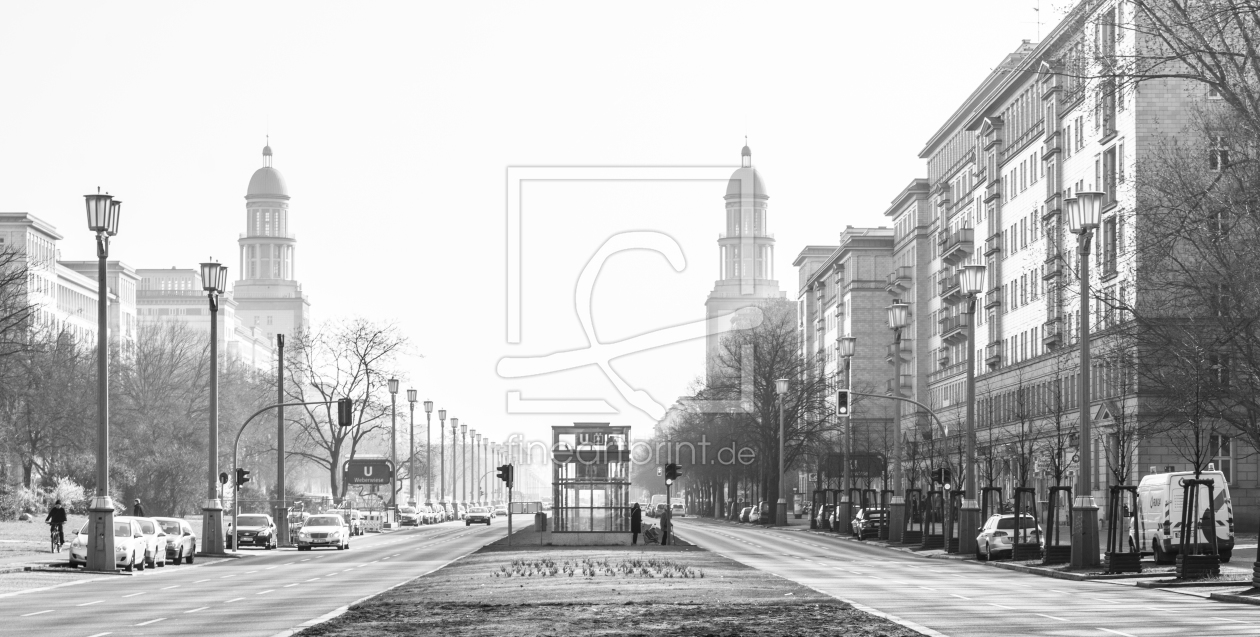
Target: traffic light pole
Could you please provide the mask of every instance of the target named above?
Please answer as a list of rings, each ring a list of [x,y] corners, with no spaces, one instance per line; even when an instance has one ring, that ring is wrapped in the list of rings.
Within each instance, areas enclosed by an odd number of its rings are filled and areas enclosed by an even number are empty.
[[[239,440],[247,426],[257,417],[273,409],[280,409],[286,407],[313,405],[323,405],[332,404],[334,401],[309,401],[306,402],[280,403],[264,407],[250,416],[239,429],[233,444],[233,472],[231,476],[235,477],[240,469],[238,460]],[[233,500],[232,529],[232,548],[235,552],[239,550],[237,517],[239,513],[239,486],[234,483],[236,490]],[[278,454],[283,455],[284,451],[282,447],[277,449]]]

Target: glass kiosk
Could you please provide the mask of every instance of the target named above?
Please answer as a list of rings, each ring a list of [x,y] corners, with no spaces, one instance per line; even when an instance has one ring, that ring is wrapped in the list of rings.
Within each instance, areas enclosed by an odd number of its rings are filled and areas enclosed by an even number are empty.
[[[550,543],[556,545],[609,545],[630,543],[630,457],[629,440],[630,426],[612,426],[607,423],[576,423],[571,426],[553,426],[553,510]]]

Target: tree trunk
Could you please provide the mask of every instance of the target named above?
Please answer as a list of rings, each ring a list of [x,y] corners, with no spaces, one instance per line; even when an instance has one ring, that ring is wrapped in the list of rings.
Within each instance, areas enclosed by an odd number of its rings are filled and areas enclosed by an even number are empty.
[[[32,483],[33,461],[24,459],[22,462],[23,474],[23,484],[27,489],[31,489]]]

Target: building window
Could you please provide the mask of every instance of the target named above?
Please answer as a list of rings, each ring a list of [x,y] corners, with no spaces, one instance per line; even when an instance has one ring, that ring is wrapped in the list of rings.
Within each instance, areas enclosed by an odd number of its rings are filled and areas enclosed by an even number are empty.
[[[1102,239],[1100,249],[1101,264],[1103,268],[1103,276],[1116,273],[1117,237],[1117,217],[1114,215],[1103,221],[1102,234]]]
[[[1210,436],[1209,448],[1212,461],[1216,469],[1222,472],[1227,483],[1232,482],[1232,447],[1230,437],[1216,434]]]
[[[272,325],[273,323],[273,317],[269,315],[269,316],[265,317],[267,318],[267,325]]]
[[[1218,135],[1212,135],[1209,140],[1209,158],[1208,156],[1209,169],[1213,171],[1218,171],[1228,166],[1229,162],[1229,148],[1224,136]]]

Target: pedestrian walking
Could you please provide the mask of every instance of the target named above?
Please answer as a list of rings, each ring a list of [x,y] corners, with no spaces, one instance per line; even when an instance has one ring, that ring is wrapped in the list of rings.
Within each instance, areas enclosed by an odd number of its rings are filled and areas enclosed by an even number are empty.
[[[638,503],[633,503],[630,513],[630,528],[632,535],[632,545],[637,545],[637,540],[641,531],[642,521],[642,514],[641,509]]]
[[[133,516],[138,517],[145,517],[144,509],[143,509],[140,498],[136,498],[134,501],[133,510]]]

